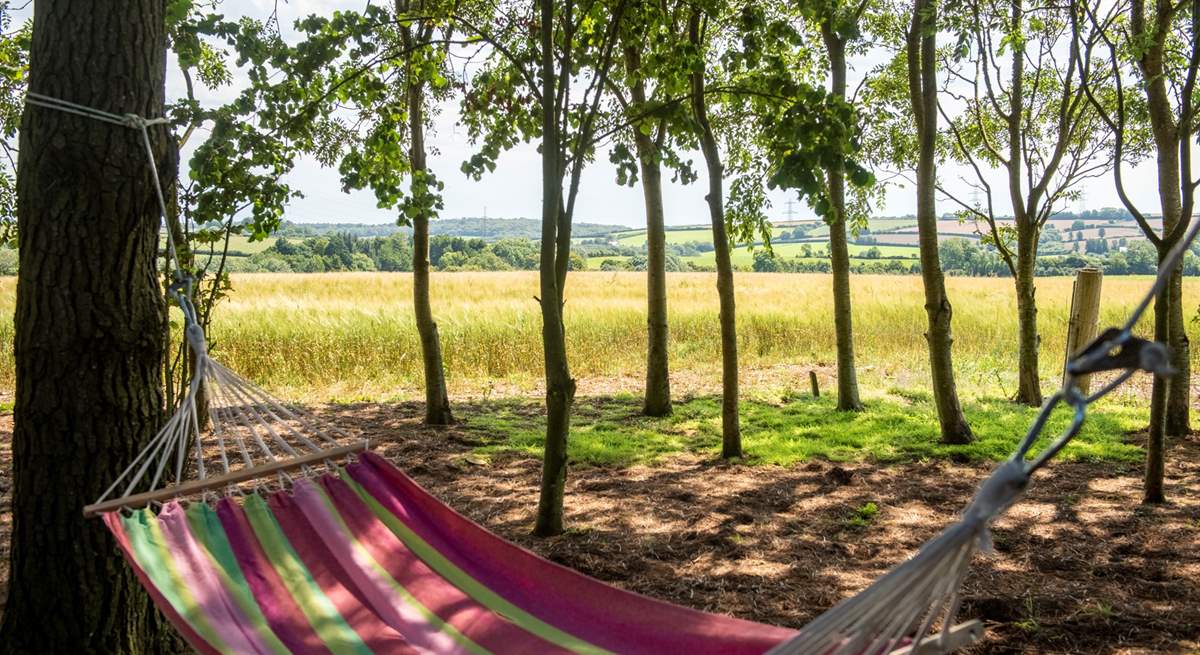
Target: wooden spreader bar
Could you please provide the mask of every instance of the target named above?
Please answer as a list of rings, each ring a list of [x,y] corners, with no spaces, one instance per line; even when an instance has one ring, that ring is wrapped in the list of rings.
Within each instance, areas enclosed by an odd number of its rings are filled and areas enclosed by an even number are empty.
[[[247,468],[213,477],[106,501],[85,506],[82,513],[86,519],[107,512],[125,508],[139,508],[155,501],[197,494],[202,492],[267,476],[274,473],[292,470],[369,449],[370,441],[361,441],[354,444],[320,451],[286,460],[282,460]]]

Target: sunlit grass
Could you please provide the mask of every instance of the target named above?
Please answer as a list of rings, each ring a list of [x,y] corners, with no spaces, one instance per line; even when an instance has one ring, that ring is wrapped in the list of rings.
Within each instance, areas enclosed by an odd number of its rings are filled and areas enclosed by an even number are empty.
[[[413,320],[410,274],[350,273],[311,275],[235,275],[233,296],[218,308],[211,334],[214,353],[232,368],[290,398],[316,400],[378,399],[413,395],[422,382],[419,344]],[[434,274],[432,292],[452,393],[478,392],[492,385],[510,385],[532,392],[542,375],[541,325],[536,272]],[[832,365],[836,361],[829,275],[741,274],[736,276],[740,358],[745,368],[792,364],[804,366]],[[644,273],[571,273],[567,282],[565,311],[571,370],[576,377],[641,376],[645,366],[646,326]],[[866,386],[920,391],[928,387],[922,287],[918,276],[853,276],[854,325],[860,374]],[[1016,307],[1010,279],[950,278],[946,281],[954,310],[954,353],[960,391],[966,397],[1003,397],[1016,391]],[[715,377],[721,363],[714,274],[691,273],[668,275],[672,367],[675,372]],[[1055,385],[1061,370],[1071,284],[1070,278],[1038,279],[1042,371],[1047,389]],[[1120,323],[1150,282],[1148,278],[1110,277],[1104,281],[1102,325]],[[0,390],[12,390],[14,278],[0,278]],[[1184,298],[1189,317],[1195,313],[1200,285],[1189,278]],[[1188,323],[1194,343],[1200,336],[1196,323]]]
[[[1037,411],[998,399],[966,402],[964,410],[976,433],[976,441],[966,446],[939,445],[935,410],[930,402],[889,393],[872,395],[867,402],[867,411],[859,413],[838,412],[832,399],[790,394],[769,398],[748,399],[741,404],[741,424],[747,463],[785,466],[816,458],[837,461],[897,462],[950,457],[972,461],[995,461],[1009,456],[1026,431]],[[568,454],[574,464],[605,466],[651,464],[665,456],[687,452],[710,458],[720,451],[721,419],[719,400],[709,396],[679,403],[669,418],[640,417],[638,399],[631,397],[580,399],[574,415]],[[475,451],[483,457],[508,451],[532,457],[541,456],[545,422],[539,418],[541,407],[536,400],[491,402],[466,416],[465,429],[482,444]],[[1083,431],[1061,454],[1062,459],[1135,463],[1141,459],[1141,448],[1129,442],[1126,434],[1145,424],[1144,414],[1134,406],[1109,402],[1090,415]],[[1047,439],[1057,435],[1069,421],[1068,411],[1055,414],[1044,433]]]

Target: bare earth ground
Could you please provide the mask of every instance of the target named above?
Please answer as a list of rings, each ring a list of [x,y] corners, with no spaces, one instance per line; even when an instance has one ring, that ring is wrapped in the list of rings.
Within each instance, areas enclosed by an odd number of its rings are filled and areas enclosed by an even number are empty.
[[[988,465],[933,461],[882,467],[864,463],[836,466],[820,460],[792,468],[722,464],[692,456],[675,457],[650,467],[572,469],[567,490],[568,535],[542,541],[528,535],[536,503],[540,461],[513,455],[493,455],[487,463],[470,455],[475,437],[457,428],[438,432],[418,426],[418,406],[404,403],[325,407],[327,419],[377,440],[378,448],[431,491],[474,520],[545,557],[621,587],[688,606],[798,628],[837,601],[855,593],[934,535],[966,505]],[[1140,472],[1136,467],[1088,463],[1054,464],[1042,472],[1027,497],[996,525],[994,555],[978,557],[967,581],[961,619],[978,616],[988,624],[987,640],[970,653],[1200,653],[1200,439],[1195,435],[1171,446],[1167,481],[1170,504],[1158,507],[1140,506]],[[12,417],[0,415],[0,598],[7,580]],[[854,525],[855,509],[876,502],[879,514],[865,525]],[[459,413],[487,410],[460,404]]]

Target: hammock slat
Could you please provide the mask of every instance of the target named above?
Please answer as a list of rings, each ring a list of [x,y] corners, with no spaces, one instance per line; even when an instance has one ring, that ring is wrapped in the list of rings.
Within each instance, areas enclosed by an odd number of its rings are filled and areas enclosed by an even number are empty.
[[[188,482],[182,484],[118,498],[85,506],[83,510],[84,516],[88,518],[125,508],[136,509],[157,501],[193,496],[211,490],[223,490],[229,486],[320,463],[326,460],[335,460],[347,455],[368,450],[370,446],[369,441],[362,441],[353,444],[327,449],[285,460],[281,460],[233,471],[229,473]]]

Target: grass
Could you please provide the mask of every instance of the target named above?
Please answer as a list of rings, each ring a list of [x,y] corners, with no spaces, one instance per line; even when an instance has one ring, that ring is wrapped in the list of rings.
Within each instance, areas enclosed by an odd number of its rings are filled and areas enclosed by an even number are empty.
[[[248,237],[243,235],[235,235],[230,238],[229,249],[232,252],[238,252],[248,254],[256,254],[264,251],[274,245],[277,239],[271,238],[259,241],[250,241]],[[218,248],[223,247],[223,244],[217,244]]]
[[[604,263],[610,261],[614,263],[622,265],[630,259],[630,257],[624,256],[602,256],[598,257],[589,257],[587,261],[588,271],[598,271]]]
[[[413,396],[422,383],[420,349],[412,314],[411,275],[380,273],[234,275],[232,297],[219,307],[211,333],[213,353],[234,369],[285,396],[305,400],[374,400]],[[542,370],[537,274],[532,272],[433,274],[432,293],[452,394],[537,393]],[[830,365],[836,360],[829,275],[742,274],[736,276],[740,358],[744,368]],[[565,310],[571,372],[578,378],[639,378],[645,362],[646,318],[644,273],[572,273],[567,281]],[[923,293],[917,276],[852,276],[857,357],[863,384],[879,388],[926,389]],[[1012,282],[1006,279],[947,278],[949,296],[954,305],[954,352],[960,394],[1003,397],[1016,391],[1016,310]],[[668,274],[672,374],[719,380],[720,353],[714,273]],[[1042,278],[1037,281],[1043,376],[1048,388],[1060,374],[1072,281],[1068,278]],[[1149,278],[1111,277],[1104,281],[1102,326],[1121,323],[1149,282]],[[13,314],[15,279],[0,277],[0,392],[13,390]],[[1200,298],[1200,280],[1186,280],[1184,306],[1195,309]],[[1188,322],[1193,343],[1200,339],[1200,324]]]
[[[848,250],[853,262],[874,261],[860,256],[872,248],[878,248],[882,257],[901,257],[915,260],[918,256],[917,246],[887,245],[868,245],[848,244]],[[828,255],[827,243],[803,243],[791,242],[773,244],[773,250],[777,259],[804,259],[804,247],[808,246],[814,260],[824,260]],[[743,246],[734,249],[731,253],[731,263],[736,266],[749,266],[753,264],[755,250],[762,250],[761,246],[753,248]],[[687,257],[683,259],[707,266],[715,266],[715,254],[710,251],[697,256]]]
[[[869,501],[858,507],[854,510],[847,522],[848,526],[854,528],[865,528],[875,521],[879,512],[878,504]]]
[[[999,399],[968,401],[964,410],[978,437],[966,447],[938,444],[936,412],[930,401],[894,391],[869,397],[866,411],[858,413],[837,412],[833,399],[786,393],[780,396],[751,398],[741,402],[743,440],[747,464],[787,466],[815,458],[839,462],[869,461],[887,463],[950,457],[974,461],[995,461],[1008,457],[1037,412]],[[624,466],[655,463],[664,457],[687,452],[710,459],[720,448],[720,407],[718,397],[698,397],[677,404],[671,417],[649,418],[638,415],[639,399],[629,396],[580,398],[574,414],[568,454],[574,465],[601,466]],[[542,407],[537,400],[503,400],[464,415],[465,429],[480,443],[475,453],[484,458],[500,453],[516,453],[532,457],[541,457],[545,422],[539,417]],[[1144,425],[1143,411],[1131,404],[1107,403],[1092,413],[1083,431],[1060,456],[1065,459],[1135,463],[1141,460],[1142,448],[1127,441],[1126,434]],[[1065,410],[1055,415],[1045,431],[1048,438],[1064,428],[1069,418]]]

